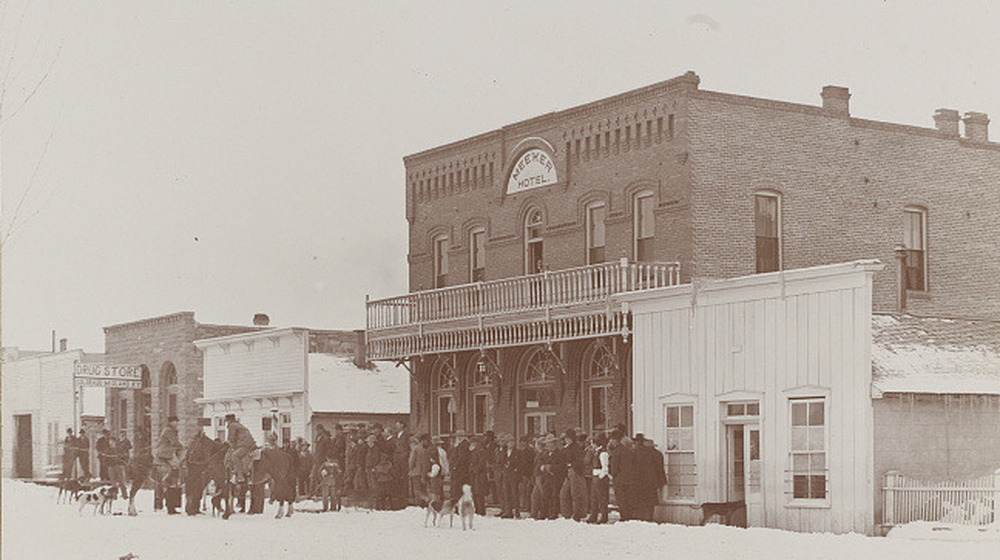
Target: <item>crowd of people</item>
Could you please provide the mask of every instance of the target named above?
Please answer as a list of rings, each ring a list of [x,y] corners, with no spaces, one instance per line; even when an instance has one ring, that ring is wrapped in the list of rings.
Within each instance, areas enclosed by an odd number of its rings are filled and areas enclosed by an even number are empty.
[[[317,427],[314,446],[300,437],[281,446],[293,459],[297,497],[322,499],[323,511],[338,510],[345,499],[356,506],[382,510],[401,509],[411,505],[422,506],[435,499],[458,499],[463,485],[471,485],[477,514],[485,516],[487,503],[499,505],[500,517],[546,519],[565,518],[593,523],[607,523],[612,489],[621,520],[652,520],[660,490],[666,482],[663,455],[642,433],[628,438],[622,425],[609,433],[587,434],[580,429],[515,438],[508,434],[495,435],[492,431],[471,437],[459,430],[447,440],[427,434],[411,435],[401,421],[392,426],[365,425]],[[100,467],[100,479],[122,486],[132,445],[123,432],[117,439],[104,430],[96,445]],[[158,441],[153,459],[159,463],[176,465],[181,449],[174,417],[169,420]],[[89,442],[82,430],[78,437],[69,432],[65,441],[64,471],[71,472],[77,462],[88,465]],[[248,430],[232,418],[227,418],[229,454],[255,446]],[[278,448],[276,434],[267,434],[264,445]],[[248,438],[249,446],[240,443]]]
[[[553,433],[518,438],[492,432],[471,436],[459,431],[448,441],[425,434],[411,436],[401,422],[391,429],[377,425],[347,430],[336,424],[332,433],[320,426],[314,451],[301,439],[288,447],[298,457],[298,495],[322,497],[324,510],[337,509],[341,495],[357,505],[379,509],[400,509],[409,505],[422,506],[434,498],[457,499],[466,483],[472,488],[477,514],[485,516],[487,503],[499,505],[501,518],[529,516],[535,519],[553,519],[561,516],[579,521],[607,523],[611,488],[622,520],[653,520],[653,510],[665,481],[663,454],[640,433],[633,438],[626,437],[622,426],[608,434],[587,435],[581,429],[569,430],[559,436]]]

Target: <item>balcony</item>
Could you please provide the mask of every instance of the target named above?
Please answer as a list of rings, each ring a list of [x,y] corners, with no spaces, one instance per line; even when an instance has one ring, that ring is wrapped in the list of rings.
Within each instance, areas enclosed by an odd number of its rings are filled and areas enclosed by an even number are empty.
[[[672,286],[679,284],[679,265],[675,263],[630,263],[624,259],[618,263],[606,263],[425,291],[367,302],[367,351],[369,359],[403,359],[418,355],[590,338],[622,333],[628,320],[621,311],[612,307],[611,296],[619,293]]]

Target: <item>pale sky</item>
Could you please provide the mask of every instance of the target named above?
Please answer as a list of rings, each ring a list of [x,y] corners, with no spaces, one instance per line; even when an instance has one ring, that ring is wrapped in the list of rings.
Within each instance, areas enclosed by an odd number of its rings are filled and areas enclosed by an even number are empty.
[[[248,324],[254,312],[268,312],[274,325],[325,328],[363,328],[365,293],[381,298],[407,291],[403,156],[521,120],[633,89],[694,70],[705,89],[818,105],[823,85],[849,86],[854,116],[931,127],[938,107],[990,113],[993,140],[1000,140],[1000,1],[841,1],[824,3],[743,1],[412,3],[337,2],[4,0],[0,6],[0,76],[4,89],[0,119],[0,184],[2,195],[2,345],[47,350],[53,328],[75,348],[104,351],[103,326],[179,311],[194,311],[201,322]]]

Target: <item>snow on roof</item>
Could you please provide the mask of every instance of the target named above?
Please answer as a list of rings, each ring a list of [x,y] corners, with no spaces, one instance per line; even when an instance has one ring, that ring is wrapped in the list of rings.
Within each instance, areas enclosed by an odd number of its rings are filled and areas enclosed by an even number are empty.
[[[370,370],[359,368],[354,364],[352,358],[327,354],[309,353],[308,358],[308,395],[310,407],[316,412],[339,412],[404,414],[409,412],[409,372],[404,368],[381,365]]]
[[[873,385],[883,393],[980,394],[1000,394],[1000,322],[926,318],[909,316],[873,315]]]

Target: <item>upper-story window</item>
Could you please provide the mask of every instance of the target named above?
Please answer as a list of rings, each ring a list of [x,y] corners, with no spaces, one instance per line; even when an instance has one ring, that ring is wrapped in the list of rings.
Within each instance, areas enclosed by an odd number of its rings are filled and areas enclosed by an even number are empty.
[[[655,203],[652,191],[642,191],[635,196],[634,209],[634,227],[635,241],[634,252],[636,260],[642,262],[649,262],[655,259],[654,250],[655,223],[654,210]]]
[[[447,286],[448,262],[448,238],[444,235],[440,235],[434,238],[433,246],[435,289]]]
[[[756,273],[774,272],[781,269],[780,214],[780,196],[776,193],[757,193],[755,197],[755,226],[756,248]]]
[[[593,264],[605,262],[606,232],[605,226],[607,211],[607,206],[603,203],[596,203],[587,207],[586,217],[587,247],[587,264]]]
[[[904,268],[905,288],[909,290],[925,291],[927,287],[926,280],[926,212],[923,208],[907,207],[904,211],[904,239],[905,259],[903,264]]]
[[[541,273],[544,269],[543,238],[543,219],[542,212],[537,208],[529,211],[525,220],[525,265],[526,273],[530,274]]]
[[[478,228],[470,231],[469,244],[469,249],[470,277],[471,281],[476,282],[485,280],[485,269],[486,265],[485,256],[485,247],[486,233],[484,228]]]

